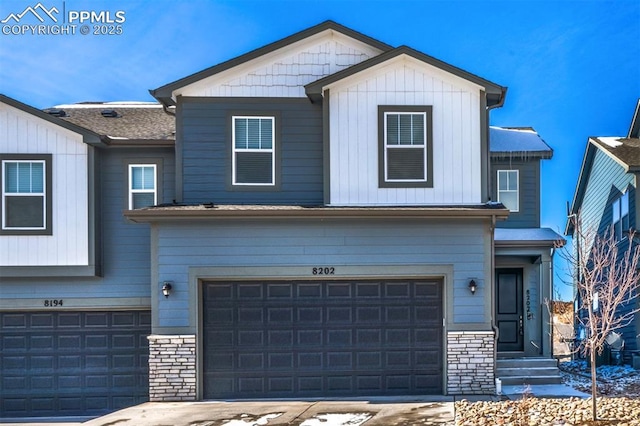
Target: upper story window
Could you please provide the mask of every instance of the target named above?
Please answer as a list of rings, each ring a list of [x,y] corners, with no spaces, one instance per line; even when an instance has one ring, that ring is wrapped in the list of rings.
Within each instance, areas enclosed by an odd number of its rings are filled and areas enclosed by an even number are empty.
[[[613,230],[616,240],[620,240],[626,237],[626,231],[628,231],[630,227],[629,220],[629,192],[625,192],[612,203],[612,222]]]
[[[157,168],[155,164],[129,164],[129,201],[128,203],[129,209],[136,209],[156,205],[158,196],[157,185]]]
[[[233,148],[232,163],[232,185],[252,185],[271,186],[275,185],[275,117],[261,116],[232,116],[232,144]]]
[[[511,211],[514,212],[519,212],[519,170],[497,170],[497,182],[498,192],[497,190],[498,201]]]
[[[1,184],[2,190],[1,206],[2,214],[2,221],[1,234],[51,235],[51,154],[41,155],[0,155],[2,166]]]
[[[431,106],[379,106],[379,158],[380,168],[379,187],[433,187],[432,178],[433,174],[431,152],[432,148],[431,133]]]

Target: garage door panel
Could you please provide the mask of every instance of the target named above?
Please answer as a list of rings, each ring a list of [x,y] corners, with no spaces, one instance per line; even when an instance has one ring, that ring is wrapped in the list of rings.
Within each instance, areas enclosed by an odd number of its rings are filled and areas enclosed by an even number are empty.
[[[268,282],[203,283],[204,393],[204,398],[327,396],[442,393],[442,306],[440,281]]]
[[[0,363],[3,367],[0,394],[0,417],[85,416],[98,415],[148,400],[148,348],[147,337],[150,333],[150,316],[148,312],[133,311],[123,312],[93,312],[0,313],[2,347]]]

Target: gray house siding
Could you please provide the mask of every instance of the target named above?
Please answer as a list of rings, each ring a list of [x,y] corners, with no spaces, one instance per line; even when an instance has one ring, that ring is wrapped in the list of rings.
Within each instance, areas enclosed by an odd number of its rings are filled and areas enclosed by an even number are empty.
[[[197,313],[193,307],[197,305],[199,279],[216,279],[223,273],[226,278],[285,279],[318,279],[311,272],[313,266],[335,267],[335,272],[329,279],[349,279],[414,275],[420,269],[419,278],[445,277],[446,314],[449,330],[490,330],[489,306],[491,293],[485,286],[491,282],[490,236],[489,223],[481,221],[406,221],[398,223],[362,219],[357,221],[326,220],[322,222],[296,221],[244,222],[226,221],[222,222],[163,224],[152,232],[159,251],[152,260],[159,273],[154,279],[159,288],[164,281],[172,281],[174,290],[170,298],[160,298],[152,323],[154,333],[195,333],[197,325]],[[474,296],[468,291],[468,282],[472,277],[480,286]]]
[[[540,160],[536,159],[530,159],[526,161],[495,158],[491,160],[491,168],[493,187],[493,200],[498,201],[497,182],[497,170],[519,170],[519,212],[511,212],[508,219],[504,221],[499,221],[495,226],[506,228],[535,228],[540,226]]]
[[[181,98],[179,108],[181,116],[177,123],[177,131],[181,136],[182,184],[183,202],[190,203],[212,202],[216,204],[282,204],[317,205],[323,203],[322,114],[322,105],[311,104],[308,99],[288,98],[267,99],[223,98]],[[257,114],[272,115],[276,117],[276,185],[272,187],[231,187],[231,116]]]
[[[634,183],[634,175],[627,173],[622,166],[605,153],[598,149],[595,153],[588,183],[581,204],[582,220],[583,224],[588,224],[600,232],[604,231],[611,223],[611,202],[627,188]],[[631,210],[635,210],[634,202],[630,198],[630,218],[633,222],[633,216]],[[635,199],[633,192],[630,195]]]
[[[596,231],[602,235],[610,230],[612,223],[612,202],[625,191],[629,191],[629,224],[632,229],[637,229],[637,215],[635,179],[635,174],[626,172],[623,166],[599,149],[596,149],[593,161],[581,206],[581,218],[583,225],[583,232],[591,232]],[[637,320],[619,330],[625,341],[625,349],[630,351],[638,349],[639,345],[637,326]],[[629,239],[623,239],[618,245],[619,252],[624,253],[628,248]],[[620,314],[624,314],[634,308],[634,304],[628,304],[620,307]],[[638,297],[634,302],[638,304]]]
[[[98,222],[101,226],[102,243],[101,252],[102,276],[94,278],[29,278],[26,286],[24,278],[2,278],[0,309],[42,308],[41,301],[47,299],[64,299],[67,307],[105,307],[116,308],[120,306],[128,308],[136,307],[149,308],[150,258],[149,240],[150,236],[149,225],[141,225],[128,222],[122,215],[127,206],[127,164],[154,158],[161,162],[163,194],[163,202],[171,202],[174,196],[174,170],[173,149],[168,149],[146,149],[143,154],[134,149],[103,150],[97,153],[100,173],[99,182],[102,198],[97,206]]]

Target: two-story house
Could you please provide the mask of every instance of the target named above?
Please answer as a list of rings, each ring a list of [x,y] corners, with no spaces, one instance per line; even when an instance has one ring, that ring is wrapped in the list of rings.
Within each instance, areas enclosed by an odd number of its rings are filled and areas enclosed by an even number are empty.
[[[118,361],[114,335],[138,339],[137,365],[149,362],[148,394],[151,400],[495,393],[496,357],[551,358],[551,339],[544,299],[551,297],[553,243],[561,237],[540,225],[540,160],[552,157],[552,151],[532,129],[489,127],[489,112],[505,102],[506,88],[410,48],[394,47],[329,21],[151,91],[159,105],[66,105],[45,113],[5,98],[11,112],[74,137],[74,148],[87,151],[86,170],[70,179],[85,192],[88,221],[87,243],[63,239],[67,244],[94,252],[96,269],[76,277],[62,269],[63,278],[33,273],[20,262],[47,266],[42,258],[13,254],[15,244],[37,246],[33,235],[0,236],[0,247],[13,253],[1,266],[14,275],[2,275],[0,313],[17,336],[38,335],[38,323],[30,319],[90,315],[137,315],[140,333],[113,329],[114,319],[98,333],[89,328],[77,343],[91,340],[94,332],[106,342],[100,349],[75,345],[75,356],[86,360],[74,366],[79,385],[66,391],[84,405],[73,414],[96,412],[84,390],[93,386],[92,354]],[[3,388],[2,398],[13,403],[2,416],[33,415],[36,399],[54,395],[60,379],[54,375],[48,388],[22,383]],[[18,123],[0,143],[1,155],[15,155],[28,148],[39,154],[50,154],[54,148]],[[62,165],[53,175],[53,219],[75,209],[57,180],[73,169]],[[15,383],[33,360],[27,349],[18,345],[13,357]],[[65,359],[65,346],[48,345],[51,375]],[[118,365],[103,382],[116,403]],[[45,330],[54,342],[68,331],[58,326]],[[86,324],[80,322],[70,333],[82,333]],[[63,164],[54,150],[52,165]],[[6,158],[9,169],[20,159]]]
[[[63,105],[43,112],[5,96],[0,96],[0,173],[2,223],[0,234],[0,419],[32,417],[69,417],[101,414],[148,400],[148,336],[151,331],[149,227],[129,223],[122,215],[123,210],[170,201],[173,197],[174,173],[174,120],[156,103]],[[153,182],[144,179],[153,175]]]
[[[592,137],[588,139],[574,196],[570,210],[570,215],[580,215],[582,226],[585,232],[596,232],[601,235],[611,231],[618,241],[618,249],[625,252],[630,243],[636,245],[638,241],[629,241],[629,230],[635,230],[640,222],[638,217],[640,197],[637,197],[637,182],[640,169],[640,99],[636,106],[627,135],[616,137]],[[632,351],[640,350],[640,317],[636,316],[635,320],[619,331],[622,335],[626,351],[622,354],[628,362]],[[638,299],[636,296],[633,304],[621,304],[619,313],[623,314],[637,308]],[[572,237],[575,231],[573,223],[568,222],[566,233]]]

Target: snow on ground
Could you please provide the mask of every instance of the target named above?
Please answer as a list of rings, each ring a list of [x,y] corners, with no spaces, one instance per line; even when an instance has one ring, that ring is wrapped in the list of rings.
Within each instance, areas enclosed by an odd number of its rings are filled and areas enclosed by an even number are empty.
[[[371,414],[363,413],[354,414],[350,413],[334,414],[330,413],[328,414],[319,414],[310,419],[305,420],[300,426],[357,426],[361,425],[372,417]]]
[[[269,421],[282,415],[284,413],[275,413],[271,414],[268,414],[257,419],[253,419],[248,415],[243,415],[244,418],[237,420],[232,420],[223,424],[222,426],[259,426],[268,425]]]
[[[597,377],[598,391],[599,395],[614,396],[640,397],[640,372],[627,365],[617,366],[612,366],[606,365],[597,367],[596,371]],[[567,384],[578,390],[589,393],[591,392],[591,384],[590,367],[588,367],[586,361],[572,361],[568,362],[560,362],[559,367],[563,380]]]

